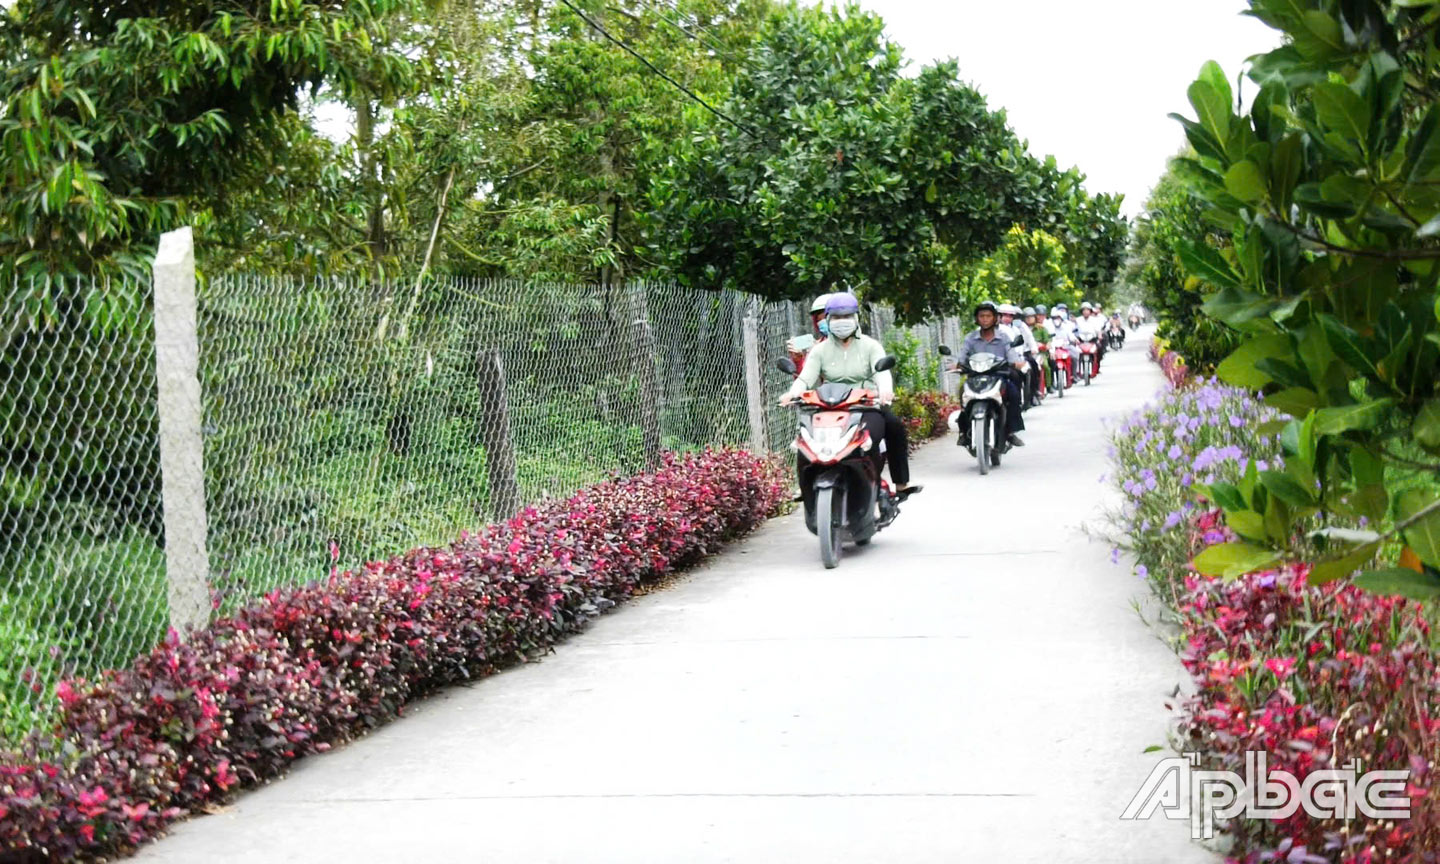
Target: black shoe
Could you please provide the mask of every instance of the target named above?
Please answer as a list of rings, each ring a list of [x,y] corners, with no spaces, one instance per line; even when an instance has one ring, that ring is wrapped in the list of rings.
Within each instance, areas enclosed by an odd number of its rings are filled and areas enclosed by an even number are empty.
[[[801,503],[804,499],[803,492],[796,492],[791,499],[792,502],[797,503]]]
[[[1008,444],[1013,447],[1025,447],[1024,443],[1017,434],[1012,434],[1007,437]]]
[[[921,492],[924,488],[923,484],[906,484],[896,488],[895,493],[896,497],[901,501],[906,500],[909,496]]]

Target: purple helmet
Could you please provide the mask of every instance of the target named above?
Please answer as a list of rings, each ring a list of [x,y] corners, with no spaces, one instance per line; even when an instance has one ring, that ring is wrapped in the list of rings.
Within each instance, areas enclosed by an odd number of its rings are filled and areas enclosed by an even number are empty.
[[[859,304],[855,296],[847,292],[833,294],[828,300],[825,307],[826,315],[847,315],[858,314]]]

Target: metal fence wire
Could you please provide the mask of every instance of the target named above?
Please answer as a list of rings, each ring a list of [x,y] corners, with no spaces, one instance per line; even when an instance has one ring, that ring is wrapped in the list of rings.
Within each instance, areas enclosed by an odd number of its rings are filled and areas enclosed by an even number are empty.
[[[223,612],[272,589],[322,578],[336,562],[342,569],[418,546],[440,544],[537,500],[561,496],[611,475],[642,470],[661,452],[725,445],[788,447],[794,418],[775,404],[789,382],[774,366],[788,338],[809,331],[803,305],[643,282],[604,286],[446,278],[385,282],[364,279],[225,276],[200,283],[196,298],[205,532],[212,603]],[[56,681],[123,665],[162,637],[169,620],[153,298],[149,281],[51,280],[8,287],[0,336],[0,734],[11,739],[29,729],[50,705]],[[899,329],[888,309],[867,309],[867,329],[899,356],[898,384],[915,390],[942,385],[937,345],[959,335],[954,321]],[[755,346],[747,378],[746,344]]]

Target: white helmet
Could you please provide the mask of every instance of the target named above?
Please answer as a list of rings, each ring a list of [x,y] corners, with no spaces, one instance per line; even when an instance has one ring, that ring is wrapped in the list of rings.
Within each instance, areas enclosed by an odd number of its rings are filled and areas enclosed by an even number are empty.
[[[821,314],[825,313],[827,302],[835,295],[829,293],[818,296],[813,302],[810,308],[810,315]]]
[[[1002,315],[1020,316],[1021,312],[1020,308],[1013,304],[1007,302],[1000,305],[999,310]]]

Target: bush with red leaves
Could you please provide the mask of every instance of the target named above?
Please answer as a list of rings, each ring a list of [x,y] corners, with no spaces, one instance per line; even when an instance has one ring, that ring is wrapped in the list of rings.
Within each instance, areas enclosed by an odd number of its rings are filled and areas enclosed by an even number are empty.
[[[566,501],[541,504],[443,549],[419,549],[353,573],[333,573],[327,582],[267,595],[263,600],[181,640],[172,633],[164,644],[97,682],[67,681],[56,689],[62,705],[57,729],[32,735],[14,752],[0,753],[0,862],[63,861],[124,851],[161,834],[169,822],[281,774],[292,761],[357,736],[399,714],[406,704],[445,685],[484,675],[540,654],[648,581],[699,560],[764,521],[789,495],[784,463],[734,451],[668,457],[657,472],[591,486]]]
[[[1429,626],[1419,604],[1365,592],[1344,580],[1317,587],[1307,584],[1308,566],[1254,573],[1229,583],[1189,573],[1177,609],[1185,640],[1181,658],[1196,683],[1196,693],[1181,704],[1183,749],[1201,753],[1201,768],[1244,773],[1246,751],[1267,752],[1268,771],[1286,770],[1302,782],[1315,771],[1341,767],[1358,758],[1362,770],[1410,769],[1411,819],[1389,824],[1361,817],[1350,821],[1312,818],[1302,811],[1285,820],[1234,820],[1224,831],[1236,840],[1237,862],[1285,861],[1350,864],[1435,861],[1440,842],[1440,811],[1429,791],[1440,750],[1440,665],[1430,647]],[[1196,551],[1221,524],[1219,510],[1200,514],[1191,529]]]
[[[950,412],[959,408],[959,404],[946,394],[933,391],[899,391],[891,410],[902,420],[907,429],[909,448],[912,452],[929,440],[946,434],[948,430],[948,417]]]

